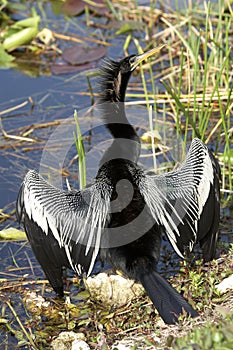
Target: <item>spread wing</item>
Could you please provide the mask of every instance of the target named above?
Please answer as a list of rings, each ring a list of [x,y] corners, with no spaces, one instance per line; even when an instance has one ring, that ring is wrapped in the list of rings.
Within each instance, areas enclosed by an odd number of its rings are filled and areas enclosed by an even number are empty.
[[[194,243],[200,240],[201,246],[208,241],[212,242],[208,249],[204,253],[205,260],[210,260],[215,251],[215,247],[218,233],[219,213],[219,179],[220,173],[218,163],[208,149],[199,139],[195,138],[192,142],[188,153],[185,160],[179,168],[165,174],[151,176],[145,175],[139,185],[142,194],[156,222],[163,225],[166,234],[176,252],[182,257],[185,250],[192,251]]]
[[[81,191],[72,191],[68,192],[59,190],[48,183],[38,174],[34,171],[29,171],[26,175],[20,191],[17,202],[17,214],[19,221],[23,221],[30,242],[38,259],[45,271],[46,261],[41,261],[40,254],[40,250],[44,250],[44,255],[49,258],[53,255],[56,260],[63,259],[63,264],[70,267],[79,274],[85,269],[89,275],[90,274],[99,250],[102,231],[106,224],[109,208],[111,188],[96,181],[89,187]],[[38,243],[38,235],[40,235],[40,239]],[[40,243],[41,247],[37,247]],[[62,260],[59,264],[62,265]]]

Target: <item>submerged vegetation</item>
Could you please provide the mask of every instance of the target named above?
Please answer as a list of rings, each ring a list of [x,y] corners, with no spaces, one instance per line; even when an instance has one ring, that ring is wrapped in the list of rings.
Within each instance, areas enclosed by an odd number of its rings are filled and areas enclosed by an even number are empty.
[[[21,181],[25,167],[39,167],[38,155],[43,149],[49,136],[76,107],[80,118],[75,120],[75,142],[79,152],[80,172],[83,176],[82,187],[85,183],[85,158],[83,146],[87,152],[96,134],[84,136],[80,143],[80,122],[86,119],[80,115],[77,103],[81,106],[93,104],[98,97],[96,82],[96,69],[99,59],[106,55],[116,57],[164,44],[160,57],[152,60],[140,67],[129,86],[127,97],[130,102],[128,106],[146,106],[144,129],[152,135],[142,147],[148,154],[142,154],[141,161],[148,156],[154,157],[154,165],[162,153],[163,159],[157,168],[157,172],[170,170],[174,165],[166,154],[172,146],[167,145],[166,133],[158,126],[158,122],[172,129],[182,141],[182,154],[193,136],[198,136],[211,146],[219,161],[222,172],[221,190],[223,207],[221,228],[222,238],[219,244],[218,259],[205,266],[198,260],[187,268],[186,263],[168,265],[171,254],[167,247],[164,252],[162,261],[173,285],[189,299],[195,301],[195,307],[201,314],[197,320],[184,320],[177,326],[166,326],[160,322],[149,299],[142,297],[119,309],[109,309],[93,301],[81,283],[72,277],[67,277],[67,283],[72,285],[71,290],[72,303],[65,303],[47,296],[46,300],[37,300],[50,290],[46,281],[37,279],[35,271],[39,268],[22,241],[12,251],[5,241],[1,245],[1,253],[8,248],[10,258],[0,276],[0,297],[2,301],[0,323],[1,331],[6,332],[5,349],[12,349],[12,344],[39,349],[50,348],[51,339],[63,330],[73,330],[84,333],[90,348],[107,349],[117,340],[125,339],[126,345],[135,349],[233,349],[233,333],[232,291],[221,295],[215,287],[222,279],[230,275],[233,269],[232,232],[233,180],[233,39],[232,26],[233,16],[231,0],[208,2],[202,1],[182,7],[172,8],[169,3],[152,1],[146,5],[136,1],[98,1],[95,7],[91,1],[77,1],[75,7],[72,1],[62,1],[50,2],[55,14],[49,19],[48,2],[39,1],[29,4],[34,6],[32,12],[26,2],[13,2],[1,1],[1,44],[8,29],[15,29],[16,23],[22,21],[26,8],[29,17],[37,16],[38,31],[46,28],[52,40],[46,43],[36,36],[9,52],[0,45],[0,63],[4,60],[3,49],[9,60],[3,67],[18,69],[31,76],[45,74],[64,78],[61,74],[82,71],[76,78],[74,90],[71,88],[73,77],[63,81],[56,90],[0,105],[1,129],[0,150],[3,155],[9,155],[21,165],[14,175],[18,185]],[[5,206],[0,211],[0,224],[2,228],[11,226],[14,221],[14,204],[3,202]],[[73,180],[77,178],[76,157],[62,167],[62,174]],[[37,294],[29,304],[31,285]],[[21,126],[16,117],[20,113],[26,117]],[[54,146],[59,153],[61,145],[60,139]],[[85,33],[78,22],[85,23]],[[18,121],[14,126],[9,120]],[[25,249],[23,257],[18,254]],[[156,146],[151,151],[151,144]],[[53,164],[46,171],[52,170]]]

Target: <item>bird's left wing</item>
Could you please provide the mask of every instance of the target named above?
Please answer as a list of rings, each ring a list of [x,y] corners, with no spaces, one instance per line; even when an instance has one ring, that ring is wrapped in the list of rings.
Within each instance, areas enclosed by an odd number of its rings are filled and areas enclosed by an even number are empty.
[[[140,190],[150,211],[156,222],[164,227],[164,230],[172,245],[175,251],[182,257],[184,252],[187,248],[191,251],[195,243],[203,238],[199,234],[200,229],[199,224],[204,208],[207,202],[210,213],[214,203],[210,203],[210,194],[216,190],[213,187],[215,175],[215,167],[213,163],[213,157],[208,149],[199,139],[195,138],[192,142],[188,153],[185,160],[180,167],[173,171],[164,174],[151,176],[145,175],[139,183]],[[213,208],[211,216],[217,215]],[[220,199],[215,197],[212,201],[217,201]],[[206,221],[210,220],[214,220],[214,218],[206,218]],[[206,227],[207,232],[210,229]]]
[[[29,171],[26,175],[20,191],[17,202],[17,214],[19,221],[24,221],[24,214],[26,214],[29,220],[37,225],[43,232],[45,236],[52,234],[58,243],[59,247],[64,248],[69,262],[74,271],[80,273],[81,267],[88,265],[88,274],[90,274],[100,247],[101,239],[101,235],[107,221],[110,199],[111,189],[105,185],[104,189],[102,183],[95,182],[89,187],[81,191],[73,191],[67,192],[56,188],[48,183],[38,174],[34,171]],[[78,247],[82,247],[82,254],[78,255]],[[31,238],[34,232],[29,232]],[[28,225],[28,230],[30,230],[30,225]]]

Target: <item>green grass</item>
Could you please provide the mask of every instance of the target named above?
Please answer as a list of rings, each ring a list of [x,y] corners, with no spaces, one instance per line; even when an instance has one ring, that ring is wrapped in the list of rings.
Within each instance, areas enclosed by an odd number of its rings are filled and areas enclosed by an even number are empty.
[[[76,128],[76,133],[74,133],[74,138],[78,156],[78,163],[79,175],[79,179],[80,189],[81,189],[85,188],[86,184],[86,159],[85,150],[82,137],[81,131],[79,125],[78,118],[78,114],[76,110],[74,112],[74,117]]]
[[[175,350],[185,349],[186,350],[231,350],[233,346],[233,315],[229,315],[226,320],[220,320],[218,325],[212,323],[209,320],[206,325],[192,329],[186,336],[175,338],[172,336],[169,337],[167,342],[168,348],[171,348]]]
[[[230,87],[229,70],[231,69],[230,56],[231,49],[228,41],[229,35],[229,27],[231,19],[225,20],[223,23],[221,12],[221,6],[219,6],[219,12],[216,18],[218,24],[216,28],[210,27],[210,3],[209,3],[205,20],[205,26],[201,31],[193,27],[194,23],[188,23],[187,33],[182,33],[176,29],[175,32],[186,48],[186,57],[184,60],[184,54],[181,55],[179,71],[184,73],[185,78],[180,77],[174,77],[170,81],[170,89],[166,83],[167,92],[171,93],[179,108],[177,111],[177,118],[179,118],[179,112],[183,113],[188,121],[186,125],[185,132],[187,134],[189,125],[193,130],[193,136],[198,136],[203,140],[207,137],[209,123],[210,119],[213,114],[213,106],[219,91],[223,88],[227,97]],[[179,101],[181,94],[185,94],[192,99],[192,103],[185,104]],[[215,29],[215,35],[211,32]],[[225,30],[222,26],[226,24]],[[198,132],[197,134],[196,125],[197,124]],[[228,105],[224,107],[227,109]]]
[[[148,116],[150,107],[149,99],[154,98],[156,106],[153,110],[160,110],[165,115],[169,112],[173,115],[177,133],[183,138],[184,146],[195,136],[209,144],[221,161],[222,175],[222,192],[232,194],[233,179],[232,170],[233,166],[231,149],[233,145],[232,139],[233,97],[232,87],[233,83],[232,66],[233,62],[232,43],[230,31],[232,24],[232,18],[228,13],[223,13],[224,7],[224,2],[220,0],[216,3],[205,3],[203,8],[196,7],[187,9],[173,17],[165,16],[160,20],[165,24],[164,34],[166,38],[167,45],[163,52],[167,49],[169,65],[168,74],[161,76],[165,91],[162,96],[164,103],[161,110],[161,95],[155,93],[155,87],[156,83],[153,79],[152,68],[149,68],[150,78],[148,80],[148,67],[140,69],[145,101],[148,108]],[[163,62],[157,62],[155,68],[164,72]],[[148,128],[151,129],[151,121],[149,117]],[[140,45],[134,38],[137,49]],[[137,97],[132,93],[130,97]],[[170,35],[165,34],[169,30]],[[161,39],[165,42],[163,38],[162,32]],[[150,79],[150,86],[147,84]],[[150,45],[154,45],[153,40]]]

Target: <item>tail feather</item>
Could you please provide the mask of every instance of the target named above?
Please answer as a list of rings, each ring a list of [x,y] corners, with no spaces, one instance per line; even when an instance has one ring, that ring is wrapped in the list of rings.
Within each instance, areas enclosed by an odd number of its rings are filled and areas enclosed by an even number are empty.
[[[140,281],[144,287],[149,296],[165,323],[170,324],[174,324],[178,321],[178,317],[185,311],[192,317],[196,317],[199,315],[184,298],[163,278],[155,271],[153,271],[140,277]]]

